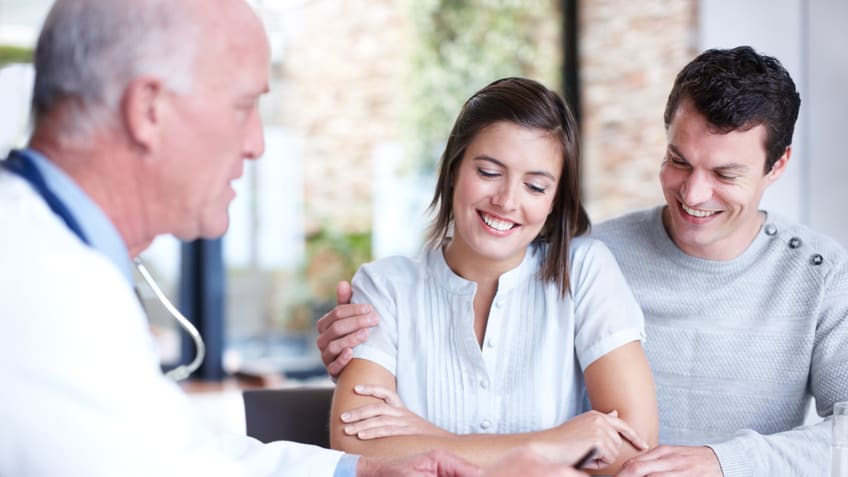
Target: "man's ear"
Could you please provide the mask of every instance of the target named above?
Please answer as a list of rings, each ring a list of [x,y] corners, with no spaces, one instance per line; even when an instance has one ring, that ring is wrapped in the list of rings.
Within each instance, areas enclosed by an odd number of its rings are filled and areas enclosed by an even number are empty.
[[[787,146],[784,152],[778,160],[776,161],[767,175],[767,177],[770,183],[774,183],[783,173],[788,163],[791,156],[792,150],[791,144],[790,146]]]
[[[153,77],[141,77],[133,80],[126,88],[121,102],[121,112],[129,139],[134,146],[148,152],[157,147],[167,102],[166,91],[160,79]]]

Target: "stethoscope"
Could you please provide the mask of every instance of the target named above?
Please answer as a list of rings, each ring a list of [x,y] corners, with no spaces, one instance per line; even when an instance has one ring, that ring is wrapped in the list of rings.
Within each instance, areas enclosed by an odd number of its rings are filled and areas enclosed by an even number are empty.
[[[42,175],[30,157],[18,151],[11,151],[7,160],[0,161],[0,166],[17,175],[29,183],[33,188],[45,201],[50,208],[81,241],[87,245],[91,244],[74,216],[61,200],[51,191]],[[185,379],[201,366],[205,353],[205,345],[198,331],[193,325],[171,302],[161,290],[143,264],[139,257],[135,257],[134,263],[137,270],[157,298],[165,308],[193,340],[196,348],[195,358],[188,364],[179,366],[165,373],[166,376],[177,381]]]

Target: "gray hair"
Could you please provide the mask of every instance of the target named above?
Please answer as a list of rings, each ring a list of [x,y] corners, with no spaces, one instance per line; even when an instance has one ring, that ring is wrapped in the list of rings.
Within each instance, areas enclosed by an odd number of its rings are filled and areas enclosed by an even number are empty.
[[[60,100],[73,99],[70,120],[62,126],[68,134],[85,135],[94,128],[114,121],[123,92],[132,80],[143,75],[159,77],[168,88],[180,93],[189,91],[192,81],[192,63],[198,30],[191,21],[186,21],[186,8],[180,6],[183,1],[155,0],[57,0],[46,19],[38,40],[34,57],[36,75],[32,101],[32,109],[35,121],[51,111]]]

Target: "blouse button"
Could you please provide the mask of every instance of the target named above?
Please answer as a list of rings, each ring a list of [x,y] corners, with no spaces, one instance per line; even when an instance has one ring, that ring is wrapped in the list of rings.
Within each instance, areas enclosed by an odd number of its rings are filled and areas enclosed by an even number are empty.
[[[790,248],[795,249],[799,248],[800,247],[802,243],[800,238],[796,237],[792,237],[789,242],[788,244]]]
[[[822,255],[818,254],[813,254],[810,259],[810,263],[815,266],[821,265],[823,263],[823,259]]]
[[[776,235],[777,231],[777,227],[773,224],[768,223],[770,224],[766,224],[764,231],[765,231],[766,235],[772,236]]]
[[[484,420],[480,423],[480,427],[483,429],[487,429],[491,426],[491,422],[487,419],[485,420]]]

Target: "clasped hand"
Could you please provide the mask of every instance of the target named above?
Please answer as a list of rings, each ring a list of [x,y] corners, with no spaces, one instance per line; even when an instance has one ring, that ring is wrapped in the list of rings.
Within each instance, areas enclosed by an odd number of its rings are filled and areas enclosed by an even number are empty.
[[[618,417],[617,411],[604,413],[592,410],[579,415],[556,427],[542,433],[545,437],[532,446],[535,451],[552,459],[558,458],[576,460],[588,449],[594,447],[596,451],[594,460],[584,467],[588,468],[603,468],[615,462],[620,454],[622,446],[626,441],[638,450],[645,450],[649,448],[648,443],[643,440],[630,425]]]

